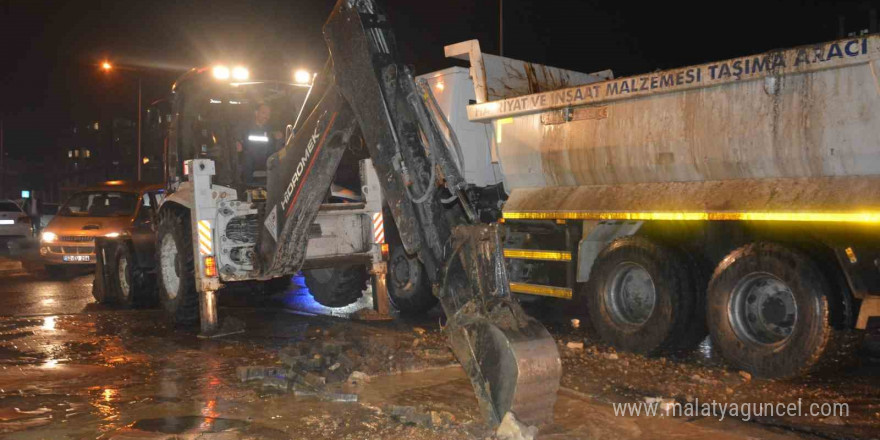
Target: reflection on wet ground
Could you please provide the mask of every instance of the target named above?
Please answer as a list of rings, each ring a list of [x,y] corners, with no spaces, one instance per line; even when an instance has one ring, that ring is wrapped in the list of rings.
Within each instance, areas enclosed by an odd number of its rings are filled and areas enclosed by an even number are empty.
[[[194,330],[176,330],[167,324],[158,310],[116,310],[91,304],[89,276],[81,276],[61,283],[25,278],[0,283],[0,311],[29,314],[0,318],[0,435],[11,438],[164,438],[195,433],[225,435],[217,438],[486,438],[492,435],[483,425],[469,382],[460,367],[450,366],[437,312],[424,318],[378,323],[366,323],[340,319],[354,310],[329,312],[315,303],[301,287],[270,298],[248,297],[245,286],[221,296],[221,316],[233,316],[245,323],[245,333],[217,339],[198,339]],[[565,372],[554,423],[542,429],[539,438],[652,438],[657,431],[676,438],[848,438],[874,438],[880,425],[880,368],[864,359],[861,365],[842,367],[832,374],[812,376],[789,383],[750,379],[727,369],[706,341],[697,352],[653,359],[622,353],[591,343],[582,329],[572,329],[564,313],[552,306],[529,310],[545,319],[558,342]],[[335,402],[297,395],[238,380],[236,366],[279,365],[279,351],[296,344],[320,346],[330,339],[350,341],[360,359],[358,368],[373,378],[358,393],[358,402]],[[752,424],[704,417],[688,418],[615,417],[610,402],[640,402],[646,397],[662,397],[685,401],[691,398],[749,402],[805,399],[849,402],[852,414],[846,418],[764,419]],[[415,408],[419,414],[442,415],[442,428],[401,419],[395,412],[400,407]],[[583,350],[567,349],[566,341],[586,341]],[[31,298],[18,298],[16,292],[29,292],[36,291]],[[367,295],[360,305],[370,304]]]

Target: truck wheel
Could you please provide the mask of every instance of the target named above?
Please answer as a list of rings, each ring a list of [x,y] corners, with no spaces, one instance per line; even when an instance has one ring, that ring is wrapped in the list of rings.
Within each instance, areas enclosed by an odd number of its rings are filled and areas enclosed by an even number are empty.
[[[305,283],[315,300],[320,304],[326,307],[343,307],[354,303],[362,296],[368,277],[365,266],[357,265],[358,266],[323,268],[304,270]]]
[[[832,297],[829,283],[818,266],[806,255],[774,243],[754,243],[742,247],[729,254],[716,269],[709,286],[707,306],[708,321],[713,344],[727,361],[739,368],[766,378],[785,378],[797,376],[807,372],[817,365],[834,337],[828,299]]]
[[[115,291],[115,296],[118,304],[129,309],[135,304],[134,296],[134,292],[131,273],[133,265],[130,252],[125,244],[117,245],[116,260],[116,269],[112,275],[113,285],[112,287]]]
[[[166,209],[161,212],[159,222],[157,237],[158,241],[157,258],[158,263],[159,299],[166,313],[174,323],[186,325],[197,323],[199,318],[199,303],[198,294],[195,287],[193,251],[189,213],[181,209]]]
[[[418,314],[426,312],[437,304],[437,298],[433,295],[430,281],[421,262],[414,256],[407,255],[402,245],[391,245],[388,267],[387,280],[387,289],[390,301],[401,313],[410,314]]]
[[[148,296],[153,287],[152,278],[147,274],[135,263],[132,250],[130,246],[121,243],[117,248],[115,260],[116,264],[112,279],[116,302],[120,305],[127,308],[133,308],[145,306],[150,302]]]
[[[638,353],[653,354],[678,348],[677,343],[691,328],[689,322],[692,318],[696,295],[686,259],[678,252],[641,237],[634,236],[621,238],[614,241],[600,253],[591,272],[592,276],[586,287],[586,303],[592,326],[600,338],[618,348]]]

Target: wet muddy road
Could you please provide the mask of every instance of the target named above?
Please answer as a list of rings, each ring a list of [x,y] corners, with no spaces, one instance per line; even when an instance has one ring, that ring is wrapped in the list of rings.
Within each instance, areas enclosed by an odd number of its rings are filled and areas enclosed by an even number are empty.
[[[358,322],[335,316],[314,303],[306,293],[295,289],[272,297],[254,299],[241,290],[221,293],[221,317],[244,327],[245,332],[217,339],[199,339],[193,331],[176,330],[166,324],[158,310],[118,310],[94,304],[90,294],[92,276],[85,273],[63,281],[44,280],[39,274],[0,277],[0,438],[59,438],[367,438],[450,439],[491,438],[494,434],[484,427],[468,381],[445,346],[437,313],[414,321]],[[880,367],[866,356],[834,373],[790,382],[762,381],[725,368],[706,345],[700,353],[657,359],[618,353],[588,340],[581,329],[572,329],[568,317],[552,306],[538,310],[551,325],[563,359],[564,375],[554,423],[541,429],[537,438],[702,438],[733,439],[756,438],[880,438]],[[791,402],[840,402],[849,404],[849,416],[807,417],[752,417],[750,422],[711,416],[616,416],[614,403],[643,403],[645,399],[662,398],[664,402]],[[309,393],[263,378],[242,382],[263,367],[278,367],[292,360],[317,367],[303,377],[305,382],[320,379],[320,393]],[[351,309],[332,313],[346,315]]]

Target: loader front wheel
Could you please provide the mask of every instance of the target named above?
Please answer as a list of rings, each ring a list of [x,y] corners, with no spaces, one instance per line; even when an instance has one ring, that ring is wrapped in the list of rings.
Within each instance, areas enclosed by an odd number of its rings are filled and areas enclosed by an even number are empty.
[[[315,300],[320,304],[326,307],[342,307],[352,304],[361,298],[363,290],[365,290],[368,276],[365,266],[358,265],[354,266],[324,268],[304,270],[305,283]]]
[[[188,325],[197,323],[199,318],[199,305],[198,294],[195,287],[194,270],[194,260],[189,213],[181,208],[171,208],[163,210],[160,214],[158,233],[158,246],[157,253],[160,302],[166,314],[175,324]]]

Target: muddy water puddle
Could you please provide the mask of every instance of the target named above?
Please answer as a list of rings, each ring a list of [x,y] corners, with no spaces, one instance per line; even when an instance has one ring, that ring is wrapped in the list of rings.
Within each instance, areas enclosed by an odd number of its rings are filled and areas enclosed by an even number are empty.
[[[456,439],[487,438],[492,434],[485,426],[468,379],[459,367],[442,367],[453,362],[436,321],[365,324],[331,318],[294,315],[276,309],[222,309],[245,323],[245,333],[218,339],[198,339],[193,331],[178,331],[165,324],[157,311],[121,311],[26,318],[0,318],[0,334],[22,334],[0,339],[0,436],[7,438],[213,438],[404,438],[411,440],[442,438]],[[722,392],[727,387],[744,391],[741,376],[716,364],[715,358],[651,359],[593,347],[580,353],[565,351],[564,342],[579,335],[557,331],[565,375],[553,423],[542,428],[538,438],[650,438],[659,431],[677,438],[791,438],[793,433],[735,421],[721,423],[707,419],[615,417],[610,402],[631,401],[676,390],[682,394]],[[357,391],[357,402],[337,402],[268,388],[259,383],[241,383],[236,367],[280,364],[279,352],[293,348],[307,359],[319,354],[329,360],[314,374],[325,374],[344,352],[354,368],[370,376],[369,382]],[[821,390],[831,396],[841,387],[837,381],[801,382],[794,389]],[[868,390],[851,394],[867,411],[878,401]],[[873,375],[859,373],[853,381],[876,391]],[[761,384],[773,391],[793,388],[788,385]],[[690,390],[693,381],[708,388]]]

